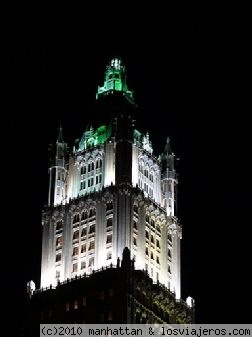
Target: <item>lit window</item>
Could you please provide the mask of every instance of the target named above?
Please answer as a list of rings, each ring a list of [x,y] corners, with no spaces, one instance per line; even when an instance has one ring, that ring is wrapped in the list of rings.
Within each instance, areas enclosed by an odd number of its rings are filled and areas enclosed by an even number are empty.
[[[58,237],[56,239],[56,246],[57,248],[62,246],[62,236]]]
[[[76,299],[74,302],[74,308],[75,310],[78,309],[78,301]]]

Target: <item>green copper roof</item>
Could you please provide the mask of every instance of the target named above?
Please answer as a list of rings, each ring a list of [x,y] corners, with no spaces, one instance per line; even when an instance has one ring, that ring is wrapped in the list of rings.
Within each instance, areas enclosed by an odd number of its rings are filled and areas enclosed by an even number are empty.
[[[110,93],[117,92],[121,92],[126,95],[129,99],[133,100],[133,92],[129,90],[128,89],[126,81],[126,72],[125,67],[122,63],[121,59],[119,58],[113,58],[107,66],[106,69],[104,79],[104,84],[102,87],[98,86],[98,90],[96,96],[97,100],[100,95],[112,94]]]
[[[111,128],[105,125],[103,125],[94,130],[92,126],[87,130],[84,132],[82,138],[79,143],[79,147],[78,151],[82,151],[92,147],[94,147],[98,145],[104,144],[111,135]]]

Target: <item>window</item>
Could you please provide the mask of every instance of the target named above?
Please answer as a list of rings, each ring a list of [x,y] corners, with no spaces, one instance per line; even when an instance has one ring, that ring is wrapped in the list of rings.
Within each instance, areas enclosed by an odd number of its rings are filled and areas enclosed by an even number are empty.
[[[137,241],[135,237],[133,239],[133,243],[136,247],[137,245]]]
[[[82,254],[86,252],[86,244],[82,244],[81,247],[81,252]]]
[[[70,310],[70,304],[68,303],[66,303],[66,312],[69,312]]]
[[[152,251],[151,254],[151,259],[154,260],[154,256]]]
[[[112,225],[112,218],[108,218],[110,219],[107,219],[107,222],[106,227],[111,227]]]
[[[79,255],[78,254],[78,249],[79,251],[78,247],[74,247],[73,250],[73,256]]]
[[[93,186],[94,184],[94,178],[92,177],[91,179],[90,186]]]
[[[146,231],[145,230],[146,238],[149,239],[149,233],[150,232]]]
[[[95,216],[96,214],[96,209],[95,208],[91,208],[89,212],[89,217]]]
[[[172,250],[168,249],[168,257],[172,258],[171,257],[171,251]]]
[[[108,234],[110,235],[107,235],[106,242],[107,244],[112,243],[112,234]]]
[[[95,242],[93,241],[92,240],[89,244],[89,250],[88,248],[89,251],[94,249],[95,247]]]
[[[149,256],[149,252],[147,247],[146,246],[145,253],[148,257]]]
[[[156,275],[156,279],[158,283],[159,281],[159,273],[157,271]]]
[[[59,280],[60,278],[60,270],[56,270],[56,279]]]
[[[137,223],[134,219],[133,222],[133,228],[137,230]]]
[[[100,174],[99,177],[99,183],[103,182],[102,181],[102,174]]]
[[[78,308],[78,300],[75,300],[74,303],[74,309],[77,310]]]
[[[157,264],[160,264],[159,257],[157,255],[156,260]]]
[[[161,229],[159,224],[157,224],[156,229],[158,232],[161,232]]]
[[[149,215],[146,215],[146,222],[149,222],[150,218],[149,220]]]
[[[57,221],[56,228],[56,230],[59,230],[63,228],[63,221],[61,220],[59,221]]]
[[[108,252],[107,253],[107,260],[113,259],[112,258],[112,252],[110,251]]]
[[[90,224],[89,230],[89,234],[91,234],[95,233],[95,226],[93,223],[91,226]]]
[[[172,242],[172,238],[171,234],[168,234],[168,239],[171,243]]]
[[[171,273],[171,268],[169,264],[168,267],[168,272]]]
[[[154,238],[152,234],[151,237],[151,243],[154,243]]]
[[[91,165],[91,169],[93,172],[94,168],[94,162],[92,162]]]
[[[94,257],[93,257],[89,259],[89,265],[87,266],[92,267],[94,264]]]
[[[61,260],[61,253],[57,253],[59,254],[56,254],[56,259],[55,260],[56,262],[60,262]]]
[[[84,211],[83,211],[82,215],[81,220],[86,220],[88,216],[88,214],[86,210]]]
[[[60,236],[56,238],[56,247],[58,248],[62,246],[62,236]]]
[[[78,230],[74,232],[73,235],[73,240],[75,240],[79,239],[79,231]]]
[[[81,270],[85,269],[86,267],[86,262],[85,261],[81,261]]]
[[[72,266],[72,272],[77,272],[78,266],[77,268],[77,263],[74,263]]]
[[[81,237],[83,237],[87,235],[87,229],[85,226],[82,230],[81,235]]]
[[[90,179],[88,179],[88,187],[90,187]]]
[[[96,176],[96,184],[98,184],[99,180],[99,176],[97,174]]]
[[[106,211],[112,210],[113,209],[113,205],[112,201],[108,202],[107,201],[106,207]]]
[[[112,321],[113,317],[113,315],[112,310],[109,310],[108,313],[108,321]]]
[[[156,240],[156,244],[159,249],[160,247],[160,245],[159,240]]]

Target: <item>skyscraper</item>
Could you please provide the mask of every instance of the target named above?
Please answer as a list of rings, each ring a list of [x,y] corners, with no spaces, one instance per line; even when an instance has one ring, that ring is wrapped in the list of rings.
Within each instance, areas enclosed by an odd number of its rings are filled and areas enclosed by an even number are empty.
[[[102,124],[89,125],[70,151],[64,141],[61,127],[56,142],[52,148],[52,156],[49,169],[49,181],[48,204],[43,211],[42,222],[43,229],[42,248],[41,280],[40,289],[34,292],[29,285],[36,308],[43,302],[42,316],[44,321],[45,302],[53,305],[56,292],[61,299],[67,296],[62,302],[66,312],[70,311],[70,301],[74,310],[80,308],[80,299],[71,299],[69,293],[74,293],[75,285],[79,282],[85,282],[85,288],[91,293],[99,288],[100,293],[105,291],[96,285],[104,282],[112,287],[107,289],[116,299],[115,288],[116,269],[120,275],[124,275],[126,284],[124,289],[139,302],[140,298],[136,294],[136,284],[142,280],[152,285],[150,290],[151,294],[163,294],[163,300],[170,298],[166,303],[168,314],[172,303],[177,309],[169,319],[157,314],[145,320],[139,318],[140,322],[157,320],[179,322],[189,322],[193,321],[192,301],[188,307],[181,299],[180,252],[180,241],[182,237],[182,229],[176,214],[177,188],[177,175],[175,169],[175,156],[171,149],[169,137],[165,142],[164,151],[158,157],[153,154],[153,149],[149,133],[135,128],[135,119],[138,115],[133,92],[128,89],[125,68],[120,58],[113,58],[106,67],[103,86],[97,88],[97,109],[104,114],[101,116]],[[133,322],[129,307],[117,321]],[[97,315],[85,317],[85,312],[79,321],[96,321]],[[81,304],[88,298],[79,292],[77,297],[82,297]],[[179,312],[184,312],[183,319],[177,317]],[[47,317],[61,318],[50,313]],[[43,297],[51,300],[39,301]],[[48,289],[51,295],[46,297]],[[95,281],[88,283],[89,278]]]

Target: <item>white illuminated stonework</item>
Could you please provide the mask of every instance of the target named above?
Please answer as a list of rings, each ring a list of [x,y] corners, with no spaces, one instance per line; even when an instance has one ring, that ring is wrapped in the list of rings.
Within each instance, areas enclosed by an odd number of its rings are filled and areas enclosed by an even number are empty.
[[[72,151],[67,153],[67,147],[63,140],[61,128],[54,148],[55,154],[49,170],[49,188],[48,207],[44,209],[42,223],[43,227],[41,287],[55,286],[60,282],[85,273],[89,275],[92,271],[117,262],[117,258],[121,258],[125,246],[129,248],[134,259],[136,268],[146,270],[155,282],[160,282],[176,293],[176,297],[180,299],[180,242],[182,235],[181,226],[176,216],[176,198],[177,178],[174,166],[174,155],[171,151],[169,138],[167,140],[164,152],[158,157],[154,156],[149,134],[134,129],[132,118],[125,112],[113,117],[112,127],[104,125],[96,129],[91,128],[84,132],[80,141],[76,143]],[[113,100],[114,91],[107,88],[111,80],[118,82],[116,89],[129,104],[133,104],[133,93],[127,89],[125,78],[125,68],[119,59],[113,59],[108,66],[104,86],[98,89],[98,99],[110,96]]]

